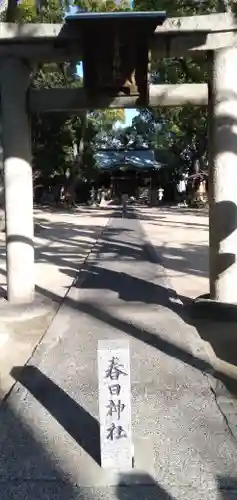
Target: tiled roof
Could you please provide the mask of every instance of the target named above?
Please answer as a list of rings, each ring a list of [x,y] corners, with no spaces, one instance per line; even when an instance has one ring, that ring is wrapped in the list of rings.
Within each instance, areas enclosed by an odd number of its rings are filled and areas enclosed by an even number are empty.
[[[152,168],[159,169],[162,165],[155,160],[154,151],[149,149],[145,149],[141,150],[134,150],[120,151],[100,150],[95,154],[95,158],[98,164],[99,168],[104,170],[107,169],[120,168],[118,167],[126,165],[136,169],[148,169]]]

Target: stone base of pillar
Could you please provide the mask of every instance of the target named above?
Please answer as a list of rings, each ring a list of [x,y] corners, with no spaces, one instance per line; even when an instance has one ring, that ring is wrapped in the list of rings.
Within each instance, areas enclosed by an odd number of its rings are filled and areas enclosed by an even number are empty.
[[[209,294],[205,294],[200,296],[193,300],[193,312],[196,318],[201,319],[207,320],[227,322],[232,322],[232,323],[237,321],[237,304],[225,303],[215,300],[211,299]]]
[[[14,323],[18,323],[43,317],[53,311],[57,312],[57,311],[60,306],[61,301],[54,301],[41,296],[36,296],[32,303],[27,303],[13,304],[5,298],[0,299],[0,313],[1,323]]]

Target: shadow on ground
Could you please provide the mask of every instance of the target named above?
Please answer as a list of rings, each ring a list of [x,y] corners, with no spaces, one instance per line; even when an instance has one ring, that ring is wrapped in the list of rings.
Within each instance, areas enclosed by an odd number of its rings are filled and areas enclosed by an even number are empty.
[[[165,246],[161,245],[155,248],[160,257],[161,260],[164,265],[166,270],[171,271],[176,271],[183,274],[194,276],[199,276],[203,277],[208,278],[208,245],[200,244],[187,243],[182,245],[182,248],[173,246]]]
[[[98,421],[68,395],[63,390],[36,367],[32,365],[27,365],[20,367],[13,367],[11,374],[15,381],[19,382],[51,415],[67,432],[76,442],[82,448],[100,465],[100,431]]]
[[[172,229],[181,228],[187,227],[193,229],[200,229],[208,231],[208,226],[199,220],[200,217],[204,217],[208,215],[208,211],[205,209],[201,210],[194,210],[185,208],[171,207],[164,207],[160,206],[162,207],[157,207],[157,210],[152,212],[152,217],[149,213],[149,209],[145,210],[138,206],[139,212],[139,220],[147,222],[148,224],[151,223],[154,225],[168,227]],[[191,216],[196,219],[191,222],[184,220],[183,222],[179,219],[174,221],[174,217],[184,216]],[[170,216],[172,216],[172,220],[168,220]]]
[[[31,498],[59,500],[88,500],[88,494],[84,498],[84,491],[74,485],[73,481],[59,467],[56,459],[49,458],[46,449],[32,436],[37,434],[37,429],[31,429],[28,422],[22,422],[19,416],[20,412],[16,415],[12,407],[10,398],[1,406],[0,413],[1,430],[0,445],[0,466],[1,500],[15,499],[24,500]],[[98,421],[79,405],[50,379],[33,366],[25,367],[15,367],[12,374],[17,382],[26,388],[34,397],[71,436],[78,444],[98,462],[99,458]],[[93,279],[93,287],[101,290],[101,281],[105,287],[114,291],[126,301],[138,301],[168,308],[188,322],[192,322],[189,315],[189,304],[181,296],[182,304],[174,290],[167,288],[166,284],[157,285],[125,273],[118,274],[111,270],[99,269],[93,262],[84,266],[83,272],[88,275],[87,286]],[[66,296],[65,305],[87,314],[103,323],[110,325],[145,343],[206,373],[213,372],[212,365],[207,361],[195,356],[181,345],[177,345],[146,329],[142,329],[101,308],[97,305],[71,299]],[[131,242],[127,245],[119,240],[119,232],[108,228],[103,232],[101,250],[104,259],[118,259],[155,262],[154,255],[146,244],[136,245]],[[116,490],[116,499],[121,500],[177,500],[160,485],[150,478],[150,484],[143,487],[134,485],[126,487],[130,476],[122,475]],[[237,480],[223,477],[217,479],[220,500],[232,500],[236,499]],[[216,379],[224,382],[227,386],[232,384],[231,390],[237,394],[236,382],[231,376],[225,377],[222,372],[214,371]],[[47,290],[38,287],[38,292],[54,300],[59,298]],[[71,268],[64,266],[64,272],[70,272]],[[140,484],[143,478],[137,477]],[[147,483],[147,477],[143,481]]]
[[[88,226],[85,223],[80,225],[80,217],[90,216],[96,220],[99,216],[107,219],[109,213],[113,213],[105,210],[84,209],[80,212],[62,211],[59,215],[69,215],[68,220],[64,222],[55,220],[55,221],[47,219],[47,214],[42,216],[42,210],[38,210],[40,217],[36,213],[35,226],[35,241],[26,242],[34,246],[35,252],[35,260],[36,264],[48,264],[56,268],[60,268],[63,274],[67,274],[64,270],[69,270],[68,275],[73,279],[78,271],[80,266],[86,258],[92,247],[103,229],[103,226],[95,222]],[[6,255],[5,241],[0,240],[0,261],[5,263]],[[4,282],[0,287],[0,297],[6,297],[6,286]],[[52,208],[50,212],[58,214],[58,210]],[[0,269],[0,274],[6,276],[4,269]],[[72,222],[75,217],[77,217],[77,223]],[[47,268],[45,268],[45,273],[47,272]],[[69,218],[72,214],[73,218]],[[15,238],[19,238],[16,234]],[[59,300],[61,303],[61,296]]]
[[[34,425],[21,417],[14,409],[10,402],[5,402],[0,408],[1,424],[0,453],[0,470],[1,500],[26,500],[31,499],[46,500],[98,500],[98,490],[94,493],[94,488],[84,488],[76,484],[74,478],[59,467],[57,457],[47,452],[47,439],[44,443],[36,438],[38,430]],[[129,474],[121,474],[115,493],[108,488],[106,498],[113,500],[153,500],[157,499],[164,500],[176,500],[150,477],[138,473],[136,479],[140,486],[130,485],[130,479]],[[93,439],[93,435],[84,429],[78,414],[82,410],[77,408],[75,402],[68,403],[68,397],[65,393],[59,396],[67,399],[62,402],[67,403],[63,408],[65,415],[59,418],[58,422],[67,430],[74,422],[74,431],[72,435],[84,433],[84,442]],[[32,387],[32,382],[28,382],[28,376],[33,377],[33,383],[40,385],[37,390],[32,392],[36,398],[39,390],[45,390],[45,380],[42,386],[38,374],[31,373],[21,375],[21,383],[26,385],[29,391]],[[56,420],[59,416],[58,411],[59,398],[57,400],[59,388],[51,381],[53,392],[49,395],[53,396],[53,401],[46,406]],[[40,397],[38,401],[42,404],[46,403]],[[84,446],[88,449],[88,444]],[[61,451],[63,455],[63,446]],[[36,376],[37,382],[34,378]]]
[[[57,467],[57,463],[52,460],[48,454],[45,446],[39,443],[34,436],[37,430],[30,427],[28,423],[21,419],[9,402],[5,402],[1,407],[0,412],[1,419],[0,458],[0,472],[1,494],[1,500],[17,499],[18,500],[36,499],[72,500],[77,499],[84,500],[83,494],[79,495],[62,470]]]
[[[86,288],[99,288],[100,290],[103,282],[103,289],[113,290],[125,302],[137,301],[149,304],[159,305],[172,310],[186,322],[196,328],[201,338],[210,344],[217,357],[237,368],[237,347],[236,324],[225,324],[213,321],[205,321],[192,315],[191,303],[186,297],[180,296],[165,283],[155,284],[127,273],[120,273],[101,267],[95,266],[92,261],[89,266],[85,265],[80,274],[79,287],[83,287],[84,280],[86,276]],[[207,361],[193,356],[190,352],[186,352],[182,347],[174,345],[145,329],[143,331],[135,326],[111,315],[108,311],[102,310],[95,304],[79,303],[67,297],[65,302],[72,307],[115,327],[144,342],[203,371],[213,373],[213,368]],[[119,259],[125,262],[142,262],[149,261],[162,267],[162,251],[156,258],[156,254],[147,243],[139,245],[130,238],[128,243],[123,242],[120,234],[126,232],[129,236],[130,228],[123,228],[106,227],[101,235],[99,249],[102,260],[115,260]],[[62,272],[74,279],[78,268],[78,258],[81,242],[75,242],[74,237],[89,235],[98,230],[97,226],[85,231],[85,226],[79,228],[70,223],[66,224],[58,223],[68,237],[67,241],[71,247],[69,251],[65,253],[65,246],[60,254],[60,247],[50,254],[50,248],[41,249],[41,260],[49,262],[54,259]],[[227,385],[233,394],[237,394],[237,375],[224,370],[215,370],[216,377]],[[55,223],[51,226],[47,221],[42,221],[42,226],[47,233],[47,238],[58,243],[58,234],[54,227]],[[37,287],[37,293],[60,303],[61,297],[41,287]],[[127,218],[131,219],[135,217],[133,211],[128,211]],[[116,217],[121,217],[121,210],[116,211]],[[189,273],[191,269],[183,268],[184,272]],[[64,244],[66,239],[62,238],[59,242]],[[0,273],[5,274],[1,269]]]
[[[83,493],[78,486],[73,486],[73,478],[67,476],[56,465],[57,460],[55,456],[55,467],[45,451],[33,438],[33,432],[37,434],[37,429],[32,429],[32,436],[29,430],[29,425],[25,425],[15,416],[8,403],[1,407],[2,434],[7,439],[7,446],[0,455],[0,482],[3,475],[6,484],[6,496],[2,495],[1,499],[15,498],[12,494],[20,485],[18,500],[25,500],[29,498],[63,500],[84,499]],[[14,367],[13,372],[14,379],[27,390],[75,440],[77,444],[93,457],[98,463],[99,445],[97,441],[99,430],[98,421],[72,399],[50,379],[32,365],[25,367]],[[119,479],[114,497],[112,490],[108,497],[116,499],[132,499],[151,500],[159,498],[163,500],[173,500],[173,498],[147,474],[137,474],[121,473]],[[89,498],[93,500],[93,495]]]
[[[200,222],[199,218],[207,215],[207,212],[203,210],[192,211],[188,209],[179,209],[177,207],[167,209],[163,208],[152,211],[152,215],[148,213],[143,214],[142,210],[139,210],[139,221],[145,221],[148,228],[149,235],[149,223],[153,226],[161,227],[161,232],[159,244],[155,247],[160,259],[166,270],[173,271],[192,276],[208,277],[208,238],[206,235],[202,237],[207,241],[200,243],[191,241],[187,242],[182,241],[183,231],[185,229],[192,230],[191,235],[195,234],[193,230],[197,231],[201,230],[202,234],[208,233],[208,225]],[[170,232],[172,243],[163,244],[163,227]],[[187,220],[187,216],[192,216],[192,220]],[[178,233],[177,240],[175,239]]]
[[[55,214],[61,213],[59,214],[64,215],[77,215],[75,214],[86,216],[107,217],[109,212],[111,211],[111,207],[108,205],[104,207],[98,206],[92,206],[84,205],[78,206],[74,208],[68,208],[63,205],[55,205],[55,206],[48,204],[43,204],[39,205],[35,204],[34,208],[34,212],[36,216],[40,214],[44,211]]]
[[[192,317],[192,302],[185,297],[178,296],[176,292],[167,286],[167,282],[160,280],[161,284],[157,284],[132,276],[128,273],[117,273],[112,269],[95,266],[95,260],[81,270],[79,282],[75,282],[75,286],[83,287],[86,278],[86,288],[105,288],[116,292],[125,302],[136,301],[163,307],[170,309],[176,314],[181,317],[183,321],[195,327],[203,340],[210,343],[215,353],[221,360],[231,363],[235,368],[237,364],[237,340],[235,332],[235,325],[225,325]],[[206,359],[197,358],[192,354],[190,345],[190,353],[180,345],[176,345],[144,328],[142,330],[135,325],[113,315],[107,310],[101,309],[99,305],[81,301],[76,301],[67,296],[65,300],[67,305],[118,329],[162,351],[172,357],[178,358],[185,363],[189,364],[204,372],[215,374],[216,379],[224,383],[233,394],[237,394],[237,378],[234,373],[226,372],[225,368],[217,369]],[[162,255],[160,261],[156,256],[150,245],[146,243],[137,245],[129,235],[130,229],[125,226],[123,230],[107,226],[101,237],[99,246],[100,262],[120,259],[124,262],[142,262],[147,261],[157,264],[162,270]],[[75,265],[70,267],[65,259],[59,256],[58,264],[62,263],[61,272],[68,274],[75,272]],[[37,292],[54,300],[58,300],[58,296],[38,286]],[[121,232],[127,232],[129,242],[122,241]],[[135,217],[131,210],[127,215],[131,220]],[[225,326],[225,335],[222,333]],[[119,210],[116,215],[120,217]],[[140,228],[142,239],[142,228]]]
[[[237,497],[237,477],[235,478],[230,477],[226,476],[217,476],[217,481],[219,496],[218,495],[218,500],[235,500]]]
[[[237,395],[237,336],[236,334],[237,326],[236,322],[230,322],[226,323],[214,317],[207,320],[202,318],[193,306],[193,302],[188,297],[179,295],[177,298],[181,300],[182,305],[174,305],[174,291],[165,287],[167,290],[159,291],[158,296],[158,303],[162,305],[165,296],[169,293],[169,298],[165,301],[167,306],[175,312],[188,324],[196,328],[201,338],[210,345],[211,350],[217,358],[217,365],[221,363],[223,372],[220,378],[232,393]],[[192,276],[208,277],[209,273],[208,266],[208,246],[189,243],[181,246],[182,248],[161,245],[155,248],[159,261],[164,267],[166,271],[177,271],[185,275]],[[237,222],[237,217],[236,206],[229,202],[222,202],[216,208],[216,220],[221,220],[221,213],[224,209],[228,214],[228,226],[221,227],[219,231],[219,240],[222,241],[231,234],[235,230]],[[205,209],[200,211],[190,212],[197,217],[196,229],[199,230],[198,216],[202,216],[206,213]],[[161,220],[165,214],[176,214],[176,207],[175,209],[161,210]],[[189,212],[185,209],[180,212],[185,214]],[[229,376],[225,376],[228,372]]]
[[[104,227],[97,225],[93,225],[88,228],[84,225],[75,224],[72,222],[51,222],[46,219],[40,218],[37,223],[36,245],[35,252],[35,260],[36,264],[41,263],[52,264],[59,268],[60,272],[74,279],[81,265],[88,255],[96,240],[103,231]],[[106,252],[112,254],[117,258],[122,252],[124,259],[133,259],[138,258],[138,253],[140,261],[144,259],[143,250],[136,245],[124,246],[120,240],[120,235],[123,230],[110,228]],[[6,254],[5,249],[5,245],[0,246],[0,261],[5,260]],[[2,290],[0,287],[0,293],[4,298],[6,293],[3,284]],[[54,294],[54,300],[61,302],[62,298]],[[6,272],[0,268],[0,274],[6,277]],[[120,210],[114,215],[120,219]],[[40,294],[40,287],[36,287]],[[45,240],[45,244],[41,243]]]
[[[116,491],[116,496],[118,500],[155,500],[176,500],[166,490],[155,482],[151,477],[146,474],[129,475],[129,474],[121,474]],[[131,479],[134,483],[134,476],[137,476],[137,485],[129,485],[129,491],[127,485]],[[141,488],[140,484],[146,484],[145,489]]]
[[[36,499],[61,500],[97,500],[97,492],[94,497],[93,483],[90,488],[81,488],[75,478],[61,469],[57,458],[58,448],[55,457],[52,449],[49,457],[47,451],[47,439],[40,443],[36,438],[38,431],[32,418],[28,421],[26,413],[25,421],[15,411],[8,400],[1,406],[0,413],[1,418],[0,461],[1,500],[15,499],[20,500]],[[13,375],[18,384],[24,387],[51,415],[70,435],[94,460],[98,461],[99,448],[98,435],[99,426],[98,421],[38,369],[33,366],[13,368]],[[138,472],[119,473],[118,483],[115,490],[103,489],[103,496],[107,492],[105,497],[114,500],[178,500],[146,473]],[[235,500],[237,491],[237,479],[224,476],[217,477],[218,500]],[[40,428],[40,435],[49,430]],[[184,485],[180,484],[181,491]],[[60,452],[63,454],[63,447]]]

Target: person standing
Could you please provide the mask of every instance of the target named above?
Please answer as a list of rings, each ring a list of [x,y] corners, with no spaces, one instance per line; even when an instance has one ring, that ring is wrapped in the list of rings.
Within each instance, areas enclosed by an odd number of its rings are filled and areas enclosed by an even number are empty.
[[[128,195],[127,193],[123,193],[122,196],[122,211],[123,217],[126,213],[128,200]]]
[[[178,199],[178,207],[185,206],[185,207],[187,206],[186,199],[186,190],[187,180],[186,182],[184,175],[179,181],[177,185]]]
[[[164,194],[164,190],[161,186],[158,190],[158,198],[159,204],[161,204],[163,199]]]

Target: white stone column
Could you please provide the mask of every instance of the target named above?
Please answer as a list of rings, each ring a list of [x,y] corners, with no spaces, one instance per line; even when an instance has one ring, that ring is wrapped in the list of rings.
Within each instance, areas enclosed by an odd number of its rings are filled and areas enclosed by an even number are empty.
[[[5,187],[6,227],[7,273],[7,288],[8,300],[12,303],[31,303],[34,298],[34,254],[33,237],[34,233],[33,216],[33,189],[31,159],[31,148],[29,120],[26,108],[26,93],[29,83],[29,68],[21,61],[10,58],[0,63],[1,106],[3,133],[3,144]]]
[[[210,298],[228,304],[237,303],[237,47],[229,47],[215,52],[213,56],[209,87],[209,122],[210,127],[209,134],[209,187],[210,209],[210,238],[209,242],[210,252]]]

